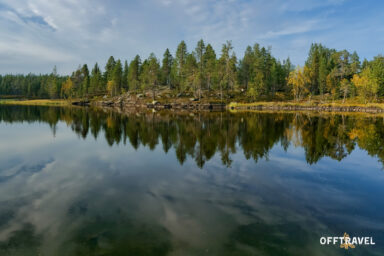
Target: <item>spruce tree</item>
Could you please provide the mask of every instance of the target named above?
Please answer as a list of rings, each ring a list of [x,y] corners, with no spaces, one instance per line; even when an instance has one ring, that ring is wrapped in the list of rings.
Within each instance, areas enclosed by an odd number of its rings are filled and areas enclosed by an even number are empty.
[[[128,70],[128,76],[127,80],[128,84],[130,90],[138,90],[140,87],[140,78],[139,80],[141,69],[141,63],[140,56],[138,55],[136,55],[134,59],[134,60],[131,61]]]
[[[161,71],[161,78],[162,83],[166,85],[171,89],[172,89],[171,76],[171,71],[173,63],[173,58],[168,48],[167,48],[163,56]]]
[[[104,76],[105,81],[109,81],[112,80],[113,71],[116,64],[116,62],[113,56],[110,56],[105,67],[105,71]]]
[[[124,62],[124,67],[122,75],[122,85],[121,83],[122,89],[125,89],[123,90],[128,91],[129,87],[128,89],[128,75],[129,69],[128,64],[126,59]]]

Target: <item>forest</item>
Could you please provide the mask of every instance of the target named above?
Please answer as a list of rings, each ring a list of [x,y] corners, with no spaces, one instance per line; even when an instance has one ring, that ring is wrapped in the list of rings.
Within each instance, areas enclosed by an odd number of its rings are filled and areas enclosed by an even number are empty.
[[[88,98],[106,95],[113,97],[127,92],[138,93],[148,90],[157,90],[161,88],[168,88],[176,95],[189,92],[199,99],[212,92],[216,92],[222,100],[241,96],[241,99],[248,102],[260,100],[301,100],[316,97],[322,100],[339,100],[356,99],[363,103],[378,102],[384,95],[384,56],[379,55],[370,60],[361,60],[356,52],[351,53],[346,50],[338,51],[315,43],[311,45],[307,58],[303,67],[293,65],[289,58],[281,61],[273,56],[270,47],[263,47],[258,44],[246,48],[242,58],[236,56],[231,41],[227,41],[222,47],[220,53],[216,53],[212,46],[200,40],[191,52],[184,41],[179,44],[174,55],[166,48],[161,61],[152,52],[147,59],[143,59],[138,55],[131,61],[116,59],[112,56],[108,59],[103,71],[97,62],[90,70],[87,64],[81,65],[69,76],[58,75],[55,66],[51,74],[38,75],[34,74],[7,74],[0,77],[0,97],[17,98],[61,99]]]

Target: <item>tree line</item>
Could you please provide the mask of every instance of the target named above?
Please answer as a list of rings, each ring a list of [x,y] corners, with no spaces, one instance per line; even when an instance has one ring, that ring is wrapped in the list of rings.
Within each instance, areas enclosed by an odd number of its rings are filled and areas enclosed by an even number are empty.
[[[86,64],[80,66],[69,76],[59,76],[55,67],[51,74],[41,75],[9,75],[0,76],[0,95],[18,96],[40,98],[80,98],[104,95],[116,96],[129,91],[137,93],[147,90],[153,90],[153,96],[160,87],[166,87],[176,94],[191,93],[198,98],[213,93],[222,99],[241,95],[243,100],[250,101],[262,99],[273,99],[278,93],[286,99],[300,100],[314,96],[318,96],[322,99],[330,99],[334,100],[358,97],[365,101],[375,101],[380,97],[384,96],[384,57],[380,54],[370,61],[365,60],[361,62],[356,52],[351,53],[346,50],[339,51],[328,48],[320,44],[312,44],[306,61],[303,67],[293,65],[289,58],[282,61],[273,56],[270,47],[266,48],[257,44],[247,47],[242,58],[237,58],[230,40],[222,45],[221,51],[218,55],[211,45],[200,40],[192,51],[188,51],[186,43],[182,40],[173,56],[168,48],[160,61],[152,52],[144,61],[138,54],[132,61],[122,61],[111,56],[108,60],[103,71],[97,62],[90,70]]]

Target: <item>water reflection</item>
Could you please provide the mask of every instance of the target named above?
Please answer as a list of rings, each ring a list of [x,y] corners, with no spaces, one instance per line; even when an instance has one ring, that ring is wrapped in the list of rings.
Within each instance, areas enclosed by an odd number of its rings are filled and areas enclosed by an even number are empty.
[[[377,116],[351,115],[313,115],[270,113],[216,114],[210,113],[192,114],[160,113],[120,114],[114,111],[73,108],[0,106],[0,255],[80,255],[297,255],[346,255],[338,246],[320,246],[319,239],[322,235],[338,236],[346,232],[353,236],[373,236],[377,247],[361,247],[348,251],[348,255],[382,255],[384,251],[384,205],[380,203],[384,195],[384,175],[382,171],[383,119]]]
[[[29,107],[13,106],[1,106],[0,111],[0,120],[7,123],[22,122],[44,122],[50,125],[54,136],[58,122],[63,121],[77,134],[84,139],[91,135],[96,139],[103,135],[109,146],[129,143],[133,148],[138,149],[140,145],[149,147],[152,151],[160,144],[164,152],[168,152],[171,148],[175,149],[177,159],[182,165],[188,156],[193,158],[198,166],[202,168],[205,162],[209,160],[218,152],[221,157],[223,166],[231,166],[231,157],[239,148],[247,159],[253,159],[257,162],[261,158],[268,158],[268,153],[276,144],[280,144],[285,150],[291,145],[304,148],[306,161],[310,164],[316,163],[322,158],[326,156],[340,161],[351,153],[357,145],[368,152],[372,156],[378,157],[383,163],[384,155],[384,120],[383,116],[351,115],[320,115],[276,113],[244,113],[240,114],[222,113],[201,113],[197,114],[164,112],[158,113],[149,112],[126,114],[105,110],[90,110],[83,108]]]

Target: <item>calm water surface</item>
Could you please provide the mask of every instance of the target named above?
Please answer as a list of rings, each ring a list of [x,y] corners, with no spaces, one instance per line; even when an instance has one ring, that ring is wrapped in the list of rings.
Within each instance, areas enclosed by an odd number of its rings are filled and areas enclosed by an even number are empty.
[[[78,108],[0,106],[0,256],[47,255],[104,255],[303,255],[384,255],[384,117],[362,115],[324,115],[265,113],[250,113],[240,114],[220,113],[188,114],[160,113],[120,114],[116,112]],[[321,246],[319,240],[321,236],[342,236],[346,232],[352,236],[372,236],[376,246],[361,246],[347,251],[335,245]]]

